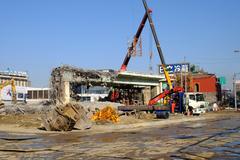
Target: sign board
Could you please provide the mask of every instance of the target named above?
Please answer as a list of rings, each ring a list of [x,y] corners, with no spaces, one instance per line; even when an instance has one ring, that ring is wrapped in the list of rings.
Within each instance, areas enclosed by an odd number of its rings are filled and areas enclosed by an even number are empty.
[[[162,89],[167,89],[168,86],[166,82],[162,82]]]
[[[181,63],[179,64],[170,64],[166,65],[166,68],[169,74],[184,72],[189,72],[190,64],[188,63]],[[164,73],[163,69],[161,65],[159,65],[159,74],[164,74]]]
[[[12,100],[12,96],[13,92],[12,94],[12,89],[11,85],[7,85],[9,86],[4,87],[1,91],[0,95],[2,100],[5,101],[10,101]],[[27,94],[27,87],[16,86],[16,92],[17,100],[24,100],[24,95]]]
[[[18,71],[0,71],[0,74],[14,76],[23,76],[28,77],[28,76],[27,72],[24,72],[20,71],[22,72]]]
[[[224,77],[219,77],[218,80],[221,85],[225,85],[226,83],[226,78]]]

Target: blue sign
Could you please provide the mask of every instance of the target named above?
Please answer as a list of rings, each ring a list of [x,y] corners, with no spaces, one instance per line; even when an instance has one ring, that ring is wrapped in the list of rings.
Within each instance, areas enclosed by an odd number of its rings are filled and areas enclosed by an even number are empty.
[[[226,83],[226,78],[224,77],[219,77],[218,80],[221,85],[225,85]]]
[[[169,74],[184,72],[189,72],[189,63],[182,63],[180,64],[170,64],[166,65],[166,70],[167,70]],[[164,73],[162,66],[160,64],[159,69],[159,73],[162,74]]]

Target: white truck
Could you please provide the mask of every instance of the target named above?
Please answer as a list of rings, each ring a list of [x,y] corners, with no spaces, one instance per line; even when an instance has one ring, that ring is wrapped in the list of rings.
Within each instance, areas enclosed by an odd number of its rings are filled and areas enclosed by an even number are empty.
[[[208,102],[205,101],[204,94],[200,92],[188,92],[184,94],[184,105],[186,108],[186,110],[190,110],[195,115],[199,115],[206,112],[206,109],[208,105]]]

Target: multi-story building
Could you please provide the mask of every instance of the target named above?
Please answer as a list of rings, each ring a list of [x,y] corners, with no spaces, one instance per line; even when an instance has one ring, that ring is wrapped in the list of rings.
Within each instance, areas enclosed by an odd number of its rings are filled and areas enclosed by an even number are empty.
[[[235,82],[236,84],[236,92],[239,92],[240,90],[240,80],[236,80]]]
[[[27,87],[31,86],[30,85],[30,83],[28,79],[28,74],[25,72],[9,71],[0,71],[0,84],[5,82],[6,81],[13,79],[14,79],[15,83],[16,86]]]

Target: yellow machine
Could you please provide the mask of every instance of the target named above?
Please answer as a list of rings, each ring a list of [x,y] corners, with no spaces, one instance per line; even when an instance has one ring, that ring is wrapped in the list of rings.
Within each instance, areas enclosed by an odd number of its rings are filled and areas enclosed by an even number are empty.
[[[116,111],[110,106],[107,106],[105,107],[99,111],[94,114],[91,119],[95,121],[111,121],[115,123],[119,121],[119,117]]]
[[[5,81],[4,83],[0,84],[0,105],[1,105],[5,104],[1,101],[1,92],[3,88],[9,85],[11,85],[12,91],[12,101],[15,105],[17,101],[16,96],[16,88],[14,79],[9,80],[11,81]]]

